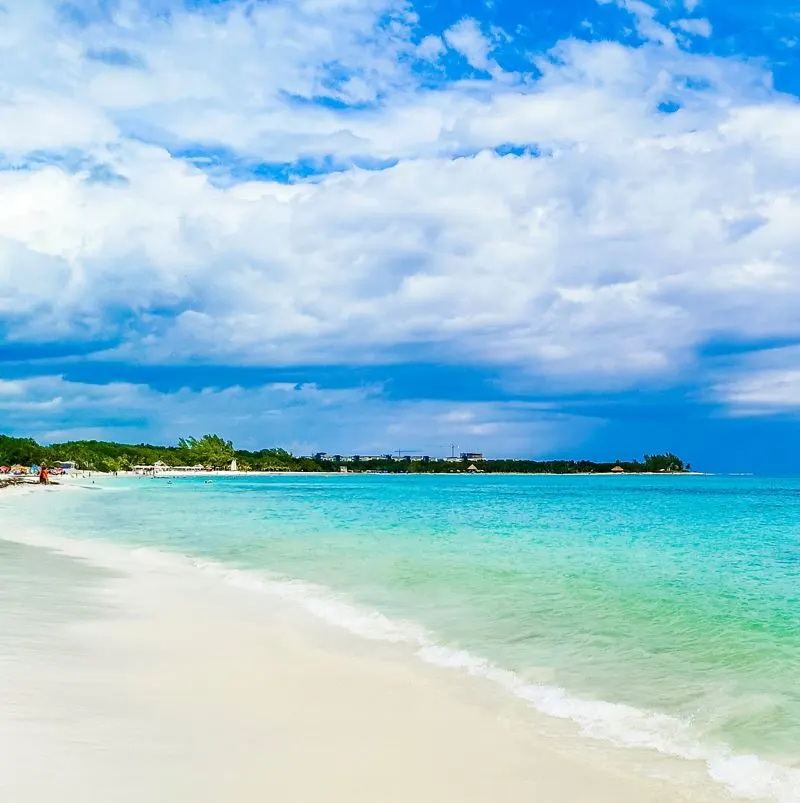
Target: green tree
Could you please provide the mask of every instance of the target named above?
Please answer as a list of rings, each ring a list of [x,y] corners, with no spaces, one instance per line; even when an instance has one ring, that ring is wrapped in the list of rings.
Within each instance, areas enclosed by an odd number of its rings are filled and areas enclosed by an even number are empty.
[[[29,465],[47,460],[47,450],[31,438],[17,438],[9,436],[0,436],[0,464],[10,466],[16,464]]]
[[[684,463],[680,458],[670,452],[662,454],[644,456],[644,470],[650,472],[673,471],[684,471]]]
[[[232,442],[226,441],[218,435],[207,434],[198,439],[192,437],[179,439],[178,449],[181,457],[186,465],[199,464],[216,468],[226,468],[234,458],[235,454]]]

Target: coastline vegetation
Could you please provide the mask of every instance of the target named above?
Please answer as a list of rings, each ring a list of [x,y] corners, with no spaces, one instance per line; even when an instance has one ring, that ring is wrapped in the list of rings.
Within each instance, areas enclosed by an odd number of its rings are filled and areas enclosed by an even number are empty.
[[[627,473],[690,471],[691,467],[673,453],[645,455],[642,460],[599,462],[584,460],[549,460],[489,459],[477,461],[435,459],[417,460],[387,456],[383,459],[344,462],[333,457],[298,457],[283,449],[271,448],[254,451],[236,449],[233,444],[217,435],[181,438],[176,446],[136,445],[102,441],[86,440],[41,445],[31,438],[22,438],[0,435],[0,466],[44,464],[51,465],[61,461],[73,461],[79,469],[106,472],[130,470],[135,466],[162,463],[167,467],[201,466],[210,469],[227,469],[234,459],[239,470],[325,472],[347,467],[348,471],[399,473],[453,473],[466,471],[471,464],[484,473],[543,473],[566,474],[612,472],[617,466]]]

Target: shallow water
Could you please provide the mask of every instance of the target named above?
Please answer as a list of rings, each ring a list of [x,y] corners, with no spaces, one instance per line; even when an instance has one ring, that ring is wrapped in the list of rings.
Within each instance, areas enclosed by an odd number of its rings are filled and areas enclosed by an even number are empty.
[[[577,720],[592,735],[707,761],[710,774],[737,792],[786,801],[800,799],[800,507],[800,480],[710,477],[307,476],[223,477],[208,485],[197,478],[108,480],[84,492],[30,494],[0,505],[0,515],[35,517],[37,523],[63,532],[172,551],[202,559],[204,568],[225,574],[225,566],[245,571],[225,575],[241,584],[258,585],[293,598],[325,618],[372,637],[410,641],[426,660],[489,676],[545,712]],[[304,583],[273,584],[280,578]]]

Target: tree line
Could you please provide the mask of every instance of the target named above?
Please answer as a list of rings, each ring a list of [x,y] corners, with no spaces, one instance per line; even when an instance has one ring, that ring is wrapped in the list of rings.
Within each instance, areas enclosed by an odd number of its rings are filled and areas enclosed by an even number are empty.
[[[345,463],[330,457],[314,460],[330,471],[337,471],[342,466],[347,466],[350,471],[371,471],[391,473],[456,473],[463,472],[473,465],[483,473],[579,474],[584,473],[608,473],[619,467],[628,473],[682,472],[691,470],[691,466],[672,453],[644,455],[642,460],[603,462],[584,460],[555,460],[491,459],[476,461],[465,459],[456,461],[440,459],[416,460],[387,456],[383,459]]]
[[[240,468],[246,470],[324,470],[311,460],[295,457],[283,449],[266,449],[255,452],[235,449],[232,443],[216,435],[181,438],[176,446],[163,446],[147,444],[125,444],[107,441],[83,440],[41,445],[31,438],[22,438],[0,435],[0,465],[52,465],[58,462],[74,461],[79,469],[106,472],[130,470],[139,465],[153,465],[159,462],[171,467],[199,466],[210,469],[226,469],[235,458]]]
[[[298,457],[281,448],[270,448],[254,451],[236,449],[232,442],[217,435],[181,438],[175,446],[137,445],[95,440],[82,440],[42,445],[31,438],[22,438],[0,435],[0,465],[52,465],[60,461],[74,461],[79,469],[106,472],[129,470],[138,465],[153,465],[159,461],[170,467],[200,466],[210,469],[225,469],[236,459],[239,470],[320,472],[337,471],[344,465],[351,471],[375,471],[391,473],[453,473],[465,471],[471,463],[465,460],[454,462],[439,459],[419,460],[386,457],[380,460],[344,463],[331,457]],[[583,460],[546,460],[542,461],[502,459],[483,460],[475,465],[484,473],[545,473],[566,474],[610,472],[618,465],[628,473],[634,473],[690,470],[690,466],[673,453],[645,455],[643,460],[603,462]]]

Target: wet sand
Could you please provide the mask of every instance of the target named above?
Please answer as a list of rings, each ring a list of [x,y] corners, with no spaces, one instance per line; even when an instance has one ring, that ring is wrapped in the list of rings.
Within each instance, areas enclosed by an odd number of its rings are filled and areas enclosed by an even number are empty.
[[[9,587],[17,602],[6,600],[6,633],[0,683],[0,799],[22,803],[105,803],[316,802],[446,803],[540,801],[544,803],[603,803],[722,800],[698,770],[696,782],[688,785],[684,762],[656,761],[649,754],[618,750],[582,737],[567,724],[536,715],[520,701],[455,671],[422,665],[398,645],[370,643],[323,624],[283,601],[256,594],[144,553],[133,559],[123,551],[93,547],[90,563],[28,547]],[[75,557],[86,550],[78,541],[61,543]],[[35,572],[38,580],[25,583],[25,572]],[[22,629],[13,611],[28,617]]]

